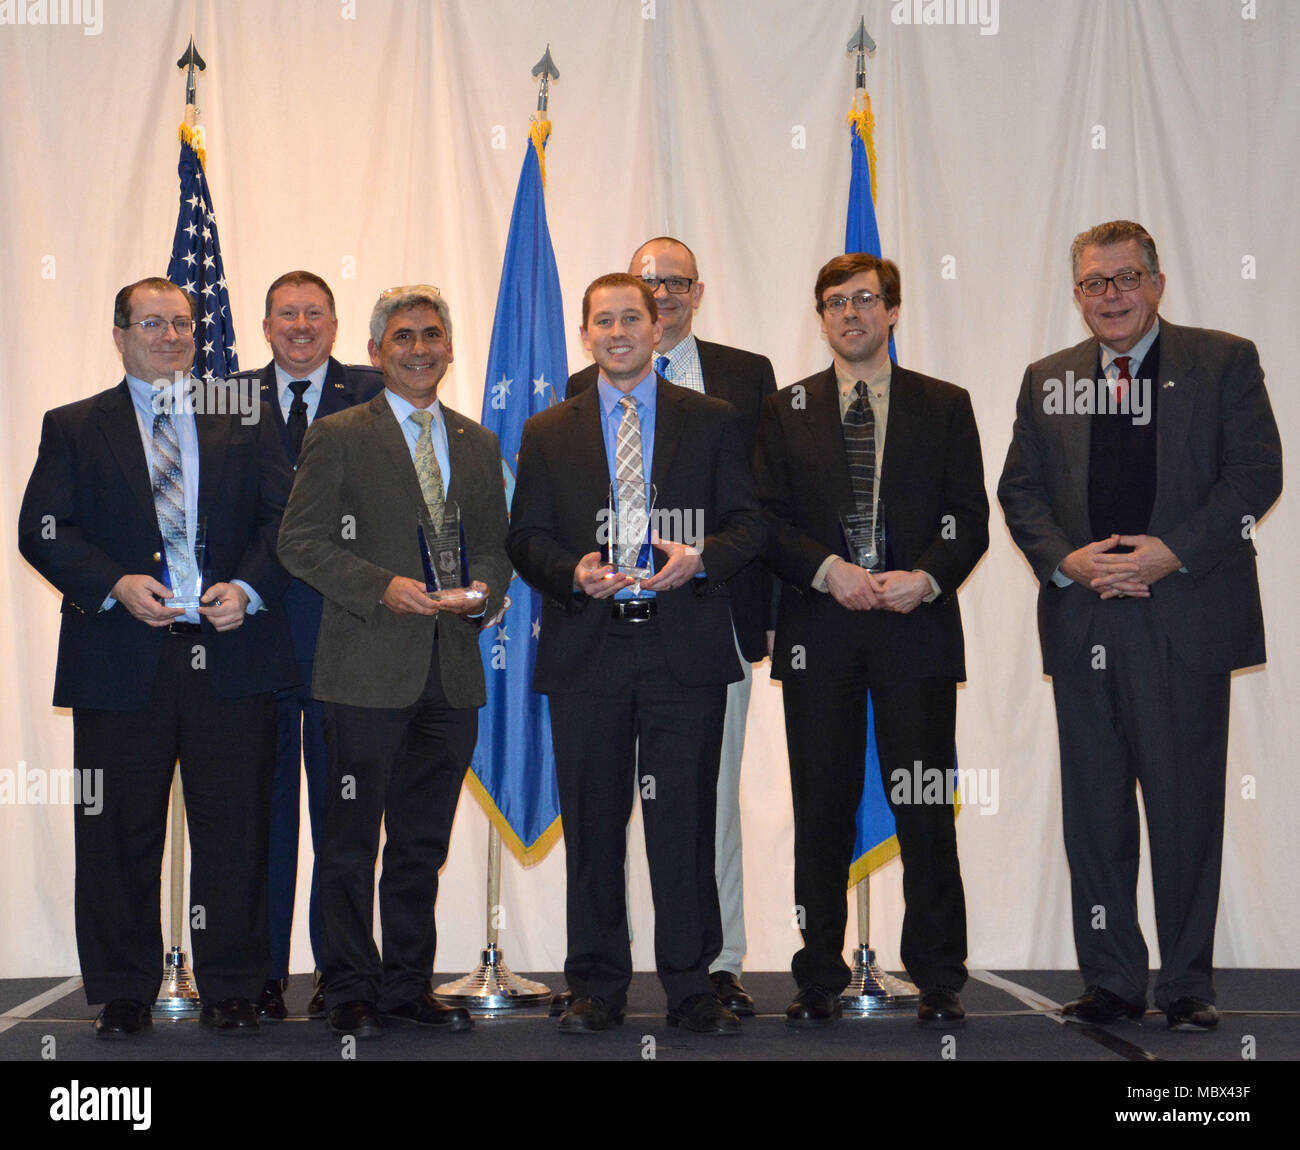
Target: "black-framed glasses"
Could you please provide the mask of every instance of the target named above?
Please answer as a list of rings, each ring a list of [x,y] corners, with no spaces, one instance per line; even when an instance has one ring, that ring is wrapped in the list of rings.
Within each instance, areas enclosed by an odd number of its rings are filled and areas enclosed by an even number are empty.
[[[195,325],[193,319],[186,317],[176,317],[169,321],[158,317],[148,317],[140,321],[129,322],[125,327],[138,326],[146,336],[159,336],[165,334],[169,326],[182,336],[191,335]]]
[[[1139,286],[1144,273],[1140,271],[1126,270],[1109,277],[1101,276],[1091,276],[1081,280],[1076,285],[1084,296],[1097,297],[1105,294],[1109,286],[1112,282],[1120,293],[1131,292]]]
[[[654,293],[661,284],[670,294],[686,294],[696,280],[687,277],[673,276],[661,277],[650,275],[642,275],[642,280]]]
[[[838,295],[831,296],[821,301],[820,310],[826,312],[837,315],[843,312],[846,307],[851,301],[856,311],[866,311],[870,309],[883,297],[879,294],[864,290],[850,296]]]

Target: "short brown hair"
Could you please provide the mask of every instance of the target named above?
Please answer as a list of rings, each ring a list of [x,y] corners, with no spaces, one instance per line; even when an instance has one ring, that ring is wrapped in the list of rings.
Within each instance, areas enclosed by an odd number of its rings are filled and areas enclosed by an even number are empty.
[[[157,290],[175,290],[185,297],[189,305],[191,320],[197,317],[196,301],[193,296],[178,285],[163,277],[151,276],[142,279],[121,288],[115,297],[113,319],[115,327],[125,329],[131,326],[131,297],[135,290],[142,288]]]
[[[893,261],[867,253],[847,253],[833,258],[822,267],[817,276],[814,291],[816,309],[819,314],[823,311],[823,293],[829,288],[844,284],[862,272],[875,272],[880,283],[882,300],[887,310],[897,307],[901,304],[901,279],[899,269]]]
[[[1155,243],[1148,231],[1140,224],[1127,220],[1115,220],[1097,225],[1077,235],[1072,242],[1070,252],[1073,281],[1078,281],[1080,261],[1085,248],[1095,246],[1108,246],[1133,240],[1137,242],[1148,272],[1153,277],[1160,274],[1158,255]]]
[[[653,292],[641,278],[627,273],[610,273],[599,277],[588,286],[583,296],[582,311],[582,324],[585,329],[589,318],[591,297],[596,290],[611,287],[632,287],[639,291],[645,303],[652,323],[658,321],[658,309]]]
[[[305,270],[296,270],[284,274],[273,281],[267,291],[265,301],[265,318],[269,318],[271,313],[271,302],[274,292],[281,287],[311,285],[320,288],[328,299],[331,319],[337,318],[334,297],[330,287],[320,276]]]

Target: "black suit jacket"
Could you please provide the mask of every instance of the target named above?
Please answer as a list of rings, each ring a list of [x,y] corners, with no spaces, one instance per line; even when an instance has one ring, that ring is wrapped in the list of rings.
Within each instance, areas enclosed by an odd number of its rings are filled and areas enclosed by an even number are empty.
[[[408,444],[383,392],[366,403],[312,422],[279,538],[280,552],[289,571],[321,592],[325,600],[314,665],[312,692],[317,699],[360,707],[399,708],[414,704],[425,686],[436,634],[441,683],[449,705],[460,708],[477,707],[485,702],[484,674],[478,640],[480,622],[447,612],[436,616],[396,615],[380,602],[390,580],[397,575],[424,581],[416,527],[424,501]],[[459,505],[469,559],[468,579],[487,583],[490,593],[485,612],[490,617],[500,605],[512,574],[505,552],[506,512],[500,452],[496,435],[444,405],[451,470],[447,499]]]
[[[894,366],[891,377],[888,420],[880,483],[890,569],[927,571],[939,584],[941,596],[905,615],[875,611],[876,641],[886,645],[889,663],[906,675],[965,678],[964,645],[957,591],[987,548],[988,505],[978,436],[968,392],[953,385]],[[765,560],[783,582],[776,632],[773,678],[790,672],[793,648],[802,646],[810,671],[826,664],[817,653],[830,651],[841,637],[844,611],[828,594],[812,590],[812,580],[829,554],[846,555],[839,511],[852,505],[852,488],[846,461],[834,367],[781,390],[766,401],[759,433],[756,472],[759,494],[772,528]]]
[[[117,387],[46,413],[37,461],[27,487],[19,517],[19,544],[23,556],[64,595],[53,705],[112,710],[134,710],[147,703],[166,632],[137,621],[121,604],[100,610],[117,579],[126,574],[159,574],[162,542],[153,500],[148,465],[125,378]],[[239,628],[219,634],[205,619],[202,638],[210,681],[217,695],[232,698],[270,691],[298,681],[281,599],[290,578],[276,560],[275,541],[292,476],[265,405],[247,425],[236,415],[196,415],[200,474],[198,514],[208,519],[206,584],[242,579],[262,597],[266,610],[247,616]]]
[[[747,460],[753,460],[757,430],[764,400],[775,392],[776,384],[772,365],[766,357],[742,350],[696,339],[706,394],[730,403],[736,411]],[[742,656],[750,662],[760,661],[767,655],[766,632],[771,626],[772,582],[768,570],[756,559],[736,574],[728,584],[735,629]],[[593,364],[570,377],[566,396],[571,398],[594,386],[598,378],[598,368]]]
[[[330,356],[320,401],[312,421],[368,401],[384,389],[382,371],[370,366],[344,365]],[[314,656],[322,611],[322,599],[318,592],[299,579],[292,579],[284,597],[284,607],[288,618],[295,655],[300,664],[310,664]],[[236,378],[249,380],[259,388],[261,400],[266,403],[291,467],[296,470],[298,460],[279,400],[273,360],[258,372],[244,373]]]
[[[1162,539],[1184,566],[1152,587],[1152,611],[1182,661],[1206,674],[1264,663],[1265,648],[1252,527],[1280,495],[1282,484],[1281,444],[1254,344],[1226,333],[1179,326],[1160,320],[1160,373],[1158,379],[1156,496],[1147,533]],[[1095,379],[1100,365],[1098,340],[1091,338],[1028,366],[1019,395],[1015,425],[998,492],[1012,537],[1028,559],[1040,584],[1038,618],[1045,673],[1081,669],[1092,611],[1106,607],[1093,590],[1076,585],[1057,587],[1051,577],[1067,554],[1094,540],[1088,509],[1091,416],[1054,412],[1045,401],[1048,380]]]
[[[610,605],[573,592],[573,573],[583,555],[600,550],[598,535],[610,485],[598,390],[592,388],[527,420],[522,439],[507,547],[518,574],[545,596],[533,687],[541,693],[598,692],[604,687],[596,675],[610,617]],[[741,679],[732,632],[728,580],[762,551],[765,535],[735,412],[728,404],[660,380],[658,384],[652,479],[658,491],[657,508],[701,514],[702,554],[706,578],[658,595],[658,619],[677,679],[685,685],[723,684]]]

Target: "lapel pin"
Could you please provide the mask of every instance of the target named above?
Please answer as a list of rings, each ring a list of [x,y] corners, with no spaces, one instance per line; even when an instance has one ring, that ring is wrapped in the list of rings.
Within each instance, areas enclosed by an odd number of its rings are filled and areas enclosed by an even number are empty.
[[[1175,381],[1171,380],[1162,383],[1162,388],[1167,389],[1173,388],[1175,385]]]

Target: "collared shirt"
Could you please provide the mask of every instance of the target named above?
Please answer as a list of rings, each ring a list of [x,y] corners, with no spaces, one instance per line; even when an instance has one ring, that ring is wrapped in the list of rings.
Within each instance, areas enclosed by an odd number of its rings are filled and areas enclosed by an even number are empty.
[[[654,439],[657,404],[658,382],[653,368],[628,394],[636,400],[637,414],[640,422],[643,475],[644,481],[649,485],[652,474]],[[608,382],[602,374],[598,381],[597,388],[602,417],[602,426],[607,458],[607,466],[612,488],[616,491],[617,449],[618,433],[625,411],[621,402],[625,394]],[[636,597],[632,588],[625,588],[614,596],[619,599]],[[640,584],[635,584],[641,598],[654,597],[654,591],[640,590]],[[651,566],[655,562],[651,553]]]
[[[656,367],[661,356],[668,359],[668,370],[664,378],[676,385],[703,393],[705,389],[697,342],[693,334],[689,334],[673,348],[668,350],[661,348],[656,349],[655,362]]]
[[[295,380],[307,379],[311,385],[304,391],[303,398],[307,408],[307,419],[308,427],[314,421],[323,393],[325,377],[328,371],[328,359],[306,376],[294,375],[287,372],[277,362],[273,364],[277,383],[276,392],[281,412],[287,425],[294,396],[289,384]]]
[[[430,426],[434,452],[442,477],[444,497],[450,492],[452,476],[445,417],[436,398],[427,409],[435,416]],[[419,424],[409,417],[412,412],[420,409],[386,387],[384,394],[404,436],[413,462],[421,430]]]
[[[875,454],[875,482],[873,491],[874,511],[880,500],[880,481],[885,450],[892,371],[892,361],[886,360],[885,364],[876,372],[864,380],[874,420]],[[846,373],[837,362],[835,368],[841,423],[855,399],[855,389],[860,377]],[[822,562],[811,584],[815,590],[827,592],[826,574],[838,555],[830,555]],[[920,571],[930,583],[931,591],[922,601],[928,603],[938,598],[941,590],[936,580],[927,572]]]
[[[154,462],[153,428],[155,416],[164,412],[169,412],[176,432],[181,455],[183,500],[185,509],[187,543],[192,555],[196,540],[198,520],[199,466],[199,449],[193,403],[189,396],[191,386],[203,387],[203,382],[188,378],[174,383],[165,388],[158,388],[127,373],[126,379],[149,472],[152,478]],[[245,591],[249,599],[246,615],[262,610],[263,601],[255,590],[242,580],[230,580]],[[201,617],[194,611],[186,611],[177,621],[198,623]],[[102,609],[110,609],[117,601],[110,596],[104,602]]]

